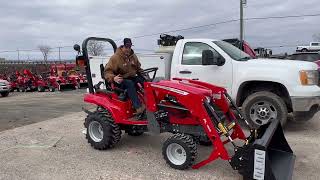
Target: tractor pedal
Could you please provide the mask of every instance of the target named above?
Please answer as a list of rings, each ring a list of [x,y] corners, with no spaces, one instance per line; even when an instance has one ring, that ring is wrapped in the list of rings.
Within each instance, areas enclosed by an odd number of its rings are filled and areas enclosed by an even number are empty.
[[[147,119],[146,113],[144,112],[140,114],[135,114],[137,115],[133,116],[132,120],[137,121],[143,121]]]

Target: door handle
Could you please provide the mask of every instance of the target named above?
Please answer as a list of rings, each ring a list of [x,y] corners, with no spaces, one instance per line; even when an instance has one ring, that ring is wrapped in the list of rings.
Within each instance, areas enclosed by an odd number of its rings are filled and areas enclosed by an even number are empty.
[[[179,71],[180,74],[191,74],[193,72],[186,70],[182,70],[184,71]]]
[[[191,80],[199,80],[199,78],[194,78]]]

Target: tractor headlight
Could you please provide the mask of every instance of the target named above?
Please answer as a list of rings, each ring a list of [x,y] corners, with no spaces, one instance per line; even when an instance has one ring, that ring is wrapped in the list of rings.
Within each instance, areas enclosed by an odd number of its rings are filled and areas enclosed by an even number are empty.
[[[300,80],[302,85],[317,85],[319,80],[319,72],[316,70],[304,70],[300,71]]]

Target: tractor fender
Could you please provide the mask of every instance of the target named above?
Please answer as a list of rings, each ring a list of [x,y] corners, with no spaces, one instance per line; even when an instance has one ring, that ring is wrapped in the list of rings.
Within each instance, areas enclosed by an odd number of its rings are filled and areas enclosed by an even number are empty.
[[[109,99],[104,96],[103,97],[95,94],[85,94],[84,97],[84,101],[91,104],[98,106],[100,106],[104,108],[109,111],[112,115],[113,119],[117,122],[121,122],[124,118],[123,112],[122,112],[120,108],[115,105],[115,104],[111,102],[111,99]]]

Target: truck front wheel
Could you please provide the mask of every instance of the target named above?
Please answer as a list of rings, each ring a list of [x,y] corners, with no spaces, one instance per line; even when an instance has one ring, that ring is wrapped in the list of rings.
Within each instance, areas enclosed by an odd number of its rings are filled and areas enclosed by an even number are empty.
[[[265,91],[259,91],[261,92],[256,92],[248,96],[244,102],[242,106],[242,110],[245,117],[254,128],[257,128],[262,125],[266,124],[275,119],[279,119],[282,126],[286,125],[288,111],[286,105],[282,99],[277,95],[273,93]]]

